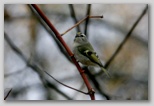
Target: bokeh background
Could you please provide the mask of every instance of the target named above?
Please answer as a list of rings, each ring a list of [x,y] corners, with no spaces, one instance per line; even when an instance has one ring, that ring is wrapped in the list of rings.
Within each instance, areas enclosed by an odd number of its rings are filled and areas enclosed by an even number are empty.
[[[90,72],[86,73],[91,84],[95,91],[96,100],[148,100],[149,94],[148,90],[149,72],[149,66],[148,31],[148,10],[146,4],[73,4],[75,5],[67,4],[41,4],[43,5],[38,5],[47,16],[61,34],[69,28],[73,26],[76,22],[84,18],[88,15],[97,16],[103,15],[104,19],[90,19],[86,21],[67,33],[63,37],[69,47],[72,51],[73,40],[78,30],[85,33],[99,56],[102,62],[106,67],[112,77],[113,78],[108,78],[105,74],[101,73],[99,68],[89,68]],[[70,61],[68,56],[55,37],[53,33],[30,6],[25,4],[5,4],[4,7],[4,46],[4,97],[11,88],[12,90],[7,100],[90,100],[89,96],[78,92],[63,86],[58,83],[42,71],[35,70],[28,66],[21,55],[10,47],[15,46],[20,50],[29,63],[34,63],[42,69],[46,71],[55,78],[65,84],[80,90],[87,92],[87,89],[83,82],[83,81],[74,64]],[[119,48],[117,53],[115,54],[116,49]],[[132,28],[136,22],[135,28]]]

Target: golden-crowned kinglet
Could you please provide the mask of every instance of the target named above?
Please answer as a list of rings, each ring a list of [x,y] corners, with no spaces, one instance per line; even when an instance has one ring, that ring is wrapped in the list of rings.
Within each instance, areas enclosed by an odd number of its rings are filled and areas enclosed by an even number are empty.
[[[80,32],[78,32],[75,37],[73,47],[73,52],[76,59],[84,65],[89,66],[100,66],[101,70],[103,70],[109,78],[110,76],[107,71],[103,66],[98,56],[91,45],[88,41],[85,35]]]

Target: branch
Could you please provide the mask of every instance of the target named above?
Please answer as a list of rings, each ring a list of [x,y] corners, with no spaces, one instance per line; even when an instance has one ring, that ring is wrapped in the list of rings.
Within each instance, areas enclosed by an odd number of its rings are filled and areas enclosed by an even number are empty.
[[[4,38],[14,51],[25,61],[27,61],[26,57],[22,54],[22,53],[12,42],[5,32],[4,33]]]
[[[39,15],[33,8],[31,5],[28,5],[33,14],[36,14],[32,16],[36,16],[35,17],[41,24],[44,28],[44,30],[45,28],[48,33],[49,33],[50,37],[52,37],[60,50],[65,57],[71,62],[72,62],[66,51],[59,41],[57,39],[52,31],[51,29],[50,31],[50,28],[48,26],[42,19]]]
[[[119,46],[111,57],[107,62],[104,67],[107,68],[108,68],[111,63],[115,58],[125,44],[127,42],[135,28],[140,21],[147,11],[148,9],[148,5],[147,5],[141,14],[133,25],[130,30],[127,34],[126,36]],[[100,71],[99,73],[95,74],[96,76],[101,74],[104,72]]]
[[[31,4],[33,7],[38,13],[50,28],[54,33],[59,41],[60,41],[63,46],[66,50],[69,55],[76,66],[84,81],[86,85],[90,96],[92,100],[95,100],[94,90],[92,88],[85,74],[84,73],[84,72],[79,65],[76,60],[73,54],[65,42],[60,34],[57,30],[45,15],[36,4]]]
[[[22,72],[23,72],[23,69],[24,71],[27,67],[26,65],[25,67],[16,71],[12,73],[4,74],[4,78],[9,77],[7,76],[18,74]]]
[[[11,88],[4,98],[4,100],[6,100],[11,92],[12,90],[12,88]]]
[[[27,66],[31,68],[38,73],[39,76],[42,82],[46,89],[48,87],[47,84],[51,86],[52,85],[54,84],[52,84],[47,80],[41,77],[44,77],[38,72],[46,72],[47,75],[47,72],[43,70],[38,66],[35,64],[33,64],[29,63],[28,59],[26,59],[26,58],[20,50],[20,49],[17,48],[12,42],[6,33],[4,31],[4,37],[7,42],[14,51],[22,58],[27,65]],[[60,93],[60,91],[57,87],[56,91],[59,91]],[[62,95],[67,95],[65,94],[61,92]]]
[[[105,66],[105,68],[109,68],[108,67],[112,61],[113,59],[114,61],[114,59],[118,53],[119,53],[123,46],[128,40],[135,28],[145,14],[148,9],[148,5],[147,5],[139,17],[134,24],[130,30],[127,34],[125,38],[121,43],[112,56],[108,61]]]
[[[57,82],[62,85],[66,87],[74,90],[84,94],[89,94],[84,92],[71,87],[59,81],[52,76],[48,73],[45,71],[43,71]]]
[[[85,23],[85,31],[84,33],[87,37],[89,35],[87,34],[88,28],[89,18],[88,17]],[[90,15],[88,16],[90,16],[91,8],[91,4],[88,4],[86,16]]]
[[[75,23],[77,23],[78,22],[76,16],[75,11],[73,5],[74,4],[69,4],[69,6],[72,18],[73,18]],[[80,32],[81,31],[79,26],[77,26],[77,32]]]
[[[51,88],[53,89],[63,96],[69,100],[72,100],[72,98],[71,98],[60,90],[53,84],[47,80],[45,81],[47,81],[47,85]]]
[[[86,19],[91,18],[103,18],[103,16],[87,16],[78,22],[73,26],[67,30],[63,33],[60,35],[62,36],[77,26],[86,20]]]
[[[96,77],[94,77],[96,76],[92,74],[90,70],[86,67],[83,67],[83,68],[86,72],[88,76],[91,80],[93,84],[102,96],[106,98],[108,100],[109,100],[112,98],[108,95],[102,90],[100,85],[99,82],[98,82]]]

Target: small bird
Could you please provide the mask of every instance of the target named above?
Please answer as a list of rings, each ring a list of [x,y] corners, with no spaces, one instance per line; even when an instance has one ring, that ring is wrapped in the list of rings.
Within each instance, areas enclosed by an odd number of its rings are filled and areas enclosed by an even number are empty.
[[[73,51],[74,55],[77,60],[78,61],[82,63],[83,65],[90,66],[100,66],[101,70],[103,70],[106,74],[109,78],[110,77],[109,73],[107,71],[103,66],[98,56],[94,50],[92,46],[87,39],[85,34],[83,34],[80,32],[78,32],[75,37],[73,45]]]

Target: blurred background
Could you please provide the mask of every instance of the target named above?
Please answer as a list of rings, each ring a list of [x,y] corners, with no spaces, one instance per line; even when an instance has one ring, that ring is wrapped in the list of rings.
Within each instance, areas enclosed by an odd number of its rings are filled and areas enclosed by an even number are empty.
[[[84,18],[88,15],[97,16],[103,15],[104,18],[89,19],[82,23],[77,27],[67,33],[63,37],[65,41],[72,51],[72,46],[75,35],[79,31],[86,34],[90,42],[99,56],[102,62],[112,77],[113,78],[108,78],[104,73],[100,73],[100,68],[89,68],[90,71],[86,73],[91,84],[95,91],[96,100],[148,100],[149,95],[148,94],[149,57],[148,40],[149,36],[148,31],[148,9],[146,4],[73,4],[41,4],[43,5],[38,5],[61,34],[71,27],[78,21]],[[4,7],[4,75],[4,96],[6,96],[9,90],[12,89],[11,93],[7,98],[7,100],[90,100],[89,96],[70,89],[58,83],[42,71],[36,69],[29,66],[29,63],[35,63],[42,70],[46,71],[55,78],[61,82],[67,85],[85,92],[87,92],[87,89],[79,73],[64,49],[56,38],[52,31],[48,27],[30,5],[18,4],[5,4]]]

